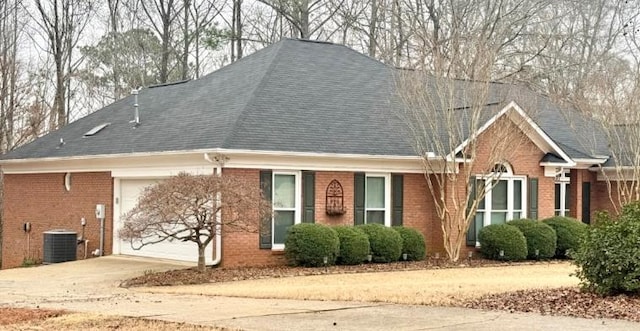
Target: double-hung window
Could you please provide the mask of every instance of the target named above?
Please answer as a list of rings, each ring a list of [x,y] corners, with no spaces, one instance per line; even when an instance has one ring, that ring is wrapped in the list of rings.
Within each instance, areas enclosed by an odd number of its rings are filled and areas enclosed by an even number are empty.
[[[376,223],[388,226],[391,226],[390,199],[391,201],[390,190],[390,176],[387,174],[367,174],[365,180],[365,223]]]
[[[569,193],[570,183],[569,170],[564,170],[556,177],[555,186],[555,208],[554,206],[556,216],[568,216],[570,211],[569,206]]]
[[[300,222],[301,218],[301,213],[300,208],[301,204],[300,197],[301,188],[300,175],[298,172],[273,172],[273,197],[272,201],[273,205],[272,240],[272,248],[277,249],[283,249],[287,231],[289,227]]]

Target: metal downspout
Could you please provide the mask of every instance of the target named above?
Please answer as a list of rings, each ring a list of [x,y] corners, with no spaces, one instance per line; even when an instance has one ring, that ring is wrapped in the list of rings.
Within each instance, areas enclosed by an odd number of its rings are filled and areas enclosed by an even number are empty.
[[[222,258],[222,251],[221,218],[221,212],[218,210],[216,213],[216,223],[215,232],[216,230],[215,239],[215,256],[214,260],[206,264],[207,266],[212,267],[218,266],[221,262]],[[216,157],[216,161],[212,160],[208,153],[204,153],[204,159],[211,163],[217,162],[216,171],[216,176],[222,176],[222,162]],[[216,203],[219,204],[220,196],[220,192],[216,192]]]

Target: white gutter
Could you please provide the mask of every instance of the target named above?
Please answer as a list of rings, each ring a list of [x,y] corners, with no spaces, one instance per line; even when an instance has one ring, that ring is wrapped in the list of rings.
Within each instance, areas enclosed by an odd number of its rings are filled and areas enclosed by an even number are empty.
[[[222,257],[222,241],[221,230],[222,232],[221,223],[221,211],[217,209],[216,216],[216,223],[215,232],[216,230],[215,239],[215,257],[213,261],[206,265],[212,267],[217,266],[221,263]],[[217,162],[216,171],[216,176],[220,177],[222,174],[222,162]],[[210,163],[214,163],[214,160],[212,160],[208,153],[204,153],[204,159]],[[220,192],[216,192],[216,203],[218,209],[220,202]]]
[[[96,160],[114,158],[127,158],[157,156],[168,156],[175,155],[179,156],[191,154],[198,154],[202,153],[209,154],[238,155],[249,155],[254,156],[258,155],[271,156],[311,157],[322,158],[351,159],[380,160],[380,161],[387,160],[393,161],[402,160],[421,160],[420,156],[384,155],[358,154],[335,153],[313,152],[264,151],[256,150],[227,149],[215,148],[213,149],[198,149],[174,151],[150,152],[142,152],[103,154],[75,156],[49,157],[38,158],[12,159],[0,160],[0,165],[6,165],[26,163],[61,161],[88,160]],[[214,162],[209,156],[205,156],[205,160]]]

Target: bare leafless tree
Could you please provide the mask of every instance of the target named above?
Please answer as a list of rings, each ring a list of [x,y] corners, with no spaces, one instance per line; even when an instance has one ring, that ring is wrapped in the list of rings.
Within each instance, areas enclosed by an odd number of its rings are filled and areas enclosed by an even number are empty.
[[[160,74],[160,82],[165,83],[169,81],[170,73],[170,58],[172,55],[174,36],[176,29],[175,25],[178,17],[183,11],[183,7],[177,4],[175,0],[140,0],[141,6],[145,16],[152,28],[160,38],[162,46],[162,56],[159,64]]]
[[[55,129],[67,124],[69,112],[68,103],[69,86],[73,68],[77,66],[73,61],[73,54],[84,30],[88,23],[93,12],[92,2],[87,0],[35,0],[38,16],[34,15],[34,20],[45,36],[47,44],[46,52],[52,57],[55,68],[55,95],[49,123],[50,129]]]
[[[203,175],[191,175],[182,173],[145,189],[141,195],[136,206],[124,216],[124,226],[119,233],[120,237],[131,242],[133,248],[138,248],[171,239],[194,242],[198,249],[198,271],[205,271],[205,249],[220,231],[227,233],[237,231],[258,233],[261,221],[270,220],[271,212],[271,203],[265,199],[259,186],[248,178],[231,176]]]
[[[552,44],[550,56],[538,60],[548,62],[551,70],[538,75],[539,80],[531,82],[540,84],[554,99],[567,105],[564,115],[585,149],[595,156],[610,159],[604,164],[600,164],[599,177],[606,182],[612,211],[619,214],[622,206],[632,201],[640,200],[640,116],[638,112],[640,105],[640,47],[637,21],[640,17],[640,9],[635,2],[602,0],[585,3],[563,3],[573,15],[571,20],[563,21],[558,30],[558,39]]]
[[[191,6],[189,11],[192,23],[188,28],[191,32],[184,36],[189,38],[189,44],[193,46],[193,52],[194,66],[193,70],[195,78],[198,78],[202,73],[202,50],[201,39],[202,31],[209,29],[214,26],[215,20],[220,17],[223,7],[223,3],[216,1],[207,0],[203,1],[197,1]],[[188,45],[183,51],[185,53],[190,53]]]
[[[406,123],[408,140],[415,145],[416,153],[422,158],[429,192],[441,225],[445,250],[451,261],[458,261],[469,228],[484,197],[498,182],[503,173],[500,165],[525,152],[530,126],[525,124],[535,111],[534,100],[520,88],[506,84],[491,83],[504,52],[504,41],[518,37],[519,30],[514,28],[511,22],[502,22],[503,15],[494,13],[487,16],[486,21],[464,22],[476,26],[478,30],[471,29],[448,32],[446,37],[441,36],[441,32],[432,30],[430,36],[423,35],[431,41],[425,45],[426,49],[417,51],[421,57],[417,70],[401,71],[397,78],[396,91],[405,108],[399,115]],[[440,19],[449,18],[455,11],[447,15],[437,14]],[[486,124],[492,119],[496,120],[489,128]],[[511,101],[517,101],[516,106],[509,107]],[[519,107],[524,107],[529,113],[523,113]],[[468,6],[456,9],[472,10]],[[493,29],[491,33],[483,31],[489,28]]]
[[[20,90],[18,85],[19,73],[19,68],[18,47],[20,35],[22,32],[19,22],[19,12],[21,8],[19,1],[8,1],[0,3],[0,152],[6,152],[14,147],[15,122],[14,115],[18,106]]]

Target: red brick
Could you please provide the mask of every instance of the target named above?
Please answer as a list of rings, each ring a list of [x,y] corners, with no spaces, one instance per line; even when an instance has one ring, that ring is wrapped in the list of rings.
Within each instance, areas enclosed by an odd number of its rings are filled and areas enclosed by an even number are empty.
[[[54,229],[67,229],[82,233],[81,218],[85,217],[87,221],[85,236],[89,241],[88,249],[89,253],[99,247],[99,222],[95,217],[95,204],[105,204],[107,209],[107,217],[105,221],[105,253],[110,255],[112,244],[112,221],[113,181],[109,172],[98,173],[72,173],[71,190],[66,192],[64,185],[64,173],[4,175],[3,233],[2,268],[9,268],[21,265],[25,258],[43,259],[43,232]],[[30,222],[33,226],[28,236],[23,230],[24,222]],[[84,257],[84,246],[78,246],[77,256],[80,260]]]

